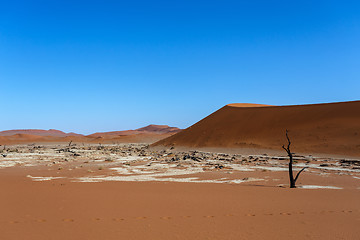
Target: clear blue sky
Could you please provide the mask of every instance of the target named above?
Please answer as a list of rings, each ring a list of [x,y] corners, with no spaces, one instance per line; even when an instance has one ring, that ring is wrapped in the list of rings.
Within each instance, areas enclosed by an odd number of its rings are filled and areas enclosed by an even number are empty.
[[[261,103],[279,105],[358,100],[360,95],[360,1],[318,1],[314,0],[288,1],[255,0],[241,1],[198,1],[194,0],[170,1],[119,1],[67,1],[34,1],[2,0],[0,4],[0,130],[26,128],[56,129],[84,133],[138,128],[150,124],[164,124],[186,128],[226,104],[236,102]]]

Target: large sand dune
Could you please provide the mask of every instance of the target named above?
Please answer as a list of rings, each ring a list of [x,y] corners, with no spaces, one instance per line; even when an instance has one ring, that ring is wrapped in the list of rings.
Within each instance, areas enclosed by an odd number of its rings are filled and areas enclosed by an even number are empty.
[[[208,147],[227,148],[260,148],[280,150],[282,145],[286,144],[285,129],[289,129],[289,135],[293,143],[293,151],[301,153],[321,153],[360,156],[360,101],[307,105],[281,106],[253,105],[245,104],[230,104],[222,108],[190,127],[174,135],[153,144],[153,146],[182,146],[196,148]]]

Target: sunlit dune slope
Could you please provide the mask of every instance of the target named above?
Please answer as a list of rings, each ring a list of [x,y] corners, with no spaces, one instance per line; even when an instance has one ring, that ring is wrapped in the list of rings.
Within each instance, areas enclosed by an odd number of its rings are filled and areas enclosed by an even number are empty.
[[[285,130],[288,129],[294,151],[305,153],[324,153],[350,155],[360,156],[360,101],[355,101],[351,102],[346,102],[308,105],[278,106],[239,104],[230,104],[222,108],[190,127],[174,135],[157,142],[152,146],[183,146],[196,148],[198,147],[243,148],[259,148],[276,149],[281,150],[281,146],[286,143]]]

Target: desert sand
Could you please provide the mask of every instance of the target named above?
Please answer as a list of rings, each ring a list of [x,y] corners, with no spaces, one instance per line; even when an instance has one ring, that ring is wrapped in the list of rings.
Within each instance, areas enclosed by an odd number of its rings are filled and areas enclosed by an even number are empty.
[[[247,239],[359,239],[360,207],[360,138],[360,102],[341,103],[294,106],[274,106],[255,104],[229,104],[185,130],[164,126],[151,125],[141,129],[84,135],[51,130],[21,130],[0,132],[0,186],[1,190],[0,207],[0,239],[12,240],[113,239]],[[289,189],[288,158],[281,146],[286,143],[285,129],[289,129],[294,155],[294,173],[306,167],[296,183],[297,188]]]
[[[46,143],[48,144],[15,145],[2,149],[0,159],[0,185],[1,189],[0,208],[1,213],[0,220],[1,239],[57,239],[218,239],[358,239],[360,232],[358,225],[360,221],[360,176],[359,159],[327,158],[312,156],[295,156],[295,172],[304,166],[309,167],[301,176],[295,189],[288,189],[287,162],[285,156],[227,154],[223,153],[192,151],[179,151],[175,149],[157,150],[150,148],[148,144],[71,144]]]
[[[222,108],[188,128],[170,137],[157,142],[152,146],[165,146],[198,148],[250,148],[269,149],[282,151],[281,145],[286,144],[285,129],[289,129],[289,135],[293,143],[294,152],[303,153],[318,153],[360,156],[360,101],[348,102],[306,105],[282,106],[277,106],[242,104],[230,104]]]
[[[62,180],[43,182],[32,182],[28,179],[1,174],[1,189],[4,194],[0,201],[1,207],[0,227],[2,239],[41,239],[154,239],[358,239],[360,232],[358,227],[360,218],[358,202],[359,198],[359,190],[312,190],[298,189],[294,190],[256,186],[235,186],[231,185],[184,183],[156,183],[152,182],[136,183],[130,182],[120,183],[116,182],[96,183],[74,183]]]

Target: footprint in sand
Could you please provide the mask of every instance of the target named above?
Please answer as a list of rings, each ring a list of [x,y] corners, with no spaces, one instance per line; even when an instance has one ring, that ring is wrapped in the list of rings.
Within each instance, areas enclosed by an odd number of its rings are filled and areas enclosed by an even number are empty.
[[[280,213],[280,215],[291,215],[291,213]]]
[[[46,220],[44,219],[38,219],[35,221],[40,222],[46,222]]]
[[[114,221],[118,221],[119,222],[125,220],[122,218],[115,218],[111,219]]]
[[[216,216],[209,215],[208,216],[204,216],[204,218],[214,218]]]
[[[91,220],[96,221],[100,221],[102,219],[98,218],[94,218]]]
[[[63,222],[74,222],[74,219],[62,219]]]
[[[271,213],[265,213],[265,215],[269,216],[273,216],[275,214]]]
[[[147,217],[136,217],[137,220],[147,219]]]
[[[257,215],[253,214],[247,214],[244,216],[252,216],[253,217]]]
[[[170,217],[160,217],[160,219],[169,220],[173,219]]]
[[[9,221],[10,224],[16,224],[20,222],[15,220],[13,221]]]

